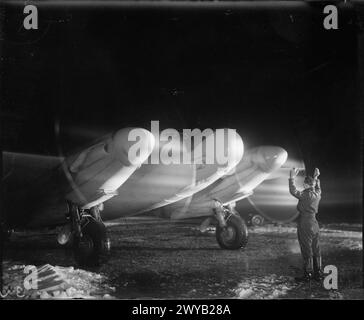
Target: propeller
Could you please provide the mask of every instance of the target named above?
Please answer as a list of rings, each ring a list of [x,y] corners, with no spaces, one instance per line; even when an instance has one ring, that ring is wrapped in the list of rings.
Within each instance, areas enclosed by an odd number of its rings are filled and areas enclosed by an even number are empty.
[[[279,222],[283,223],[292,221],[296,219],[298,215],[296,208],[297,203],[297,199],[296,199],[290,195],[288,185],[289,172],[293,167],[302,169],[298,175],[296,180],[299,188],[303,183],[305,166],[302,160],[290,158],[286,162],[282,167],[273,173],[259,186],[255,189],[254,194],[248,197],[247,200],[251,207],[260,215],[266,219],[273,222]]]
[[[300,169],[299,174],[298,172],[298,177],[301,177],[305,175],[305,166],[303,160],[291,159],[292,158],[288,159],[287,160],[283,166],[271,174],[266,180],[272,180],[280,178],[289,178],[289,174],[291,169],[294,168]]]

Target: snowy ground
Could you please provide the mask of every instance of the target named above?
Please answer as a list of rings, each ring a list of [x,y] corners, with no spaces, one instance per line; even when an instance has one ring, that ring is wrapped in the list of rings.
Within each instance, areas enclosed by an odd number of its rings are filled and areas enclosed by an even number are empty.
[[[64,267],[48,265],[41,266],[37,266],[37,276],[36,281],[37,287],[32,287],[30,278],[28,279],[29,287],[25,287],[24,283],[31,271],[27,272],[27,270],[36,267],[32,265],[23,265],[13,264],[6,260],[3,264],[4,275],[3,278],[4,286],[3,284],[2,296],[14,299],[76,299],[93,299],[98,298],[109,299],[113,297],[108,292],[114,292],[114,288],[106,284],[106,277],[97,273],[71,267]]]
[[[54,232],[41,233],[15,233],[5,252],[3,265],[4,283],[2,294],[13,299],[36,298],[62,298],[66,299],[85,298],[109,299],[116,298],[221,298],[255,299],[306,298],[331,299],[363,299],[362,280],[362,230],[360,224],[326,224],[321,227],[321,239],[324,265],[334,265],[338,268],[339,280],[339,290],[327,291],[320,283],[296,284],[293,277],[300,273],[301,261],[294,223],[280,226],[271,224],[250,229],[249,242],[245,249],[236,251],[222,250],[218,247],[212,228],[209,232],[201,234],[197,225],[190,222],[173,223],[168,221],[148,218],[133,218],[110,223],[109,229],[113,247],[110,260],[98,268],[86,270],[73,267],[72,253],[69,248],[62,248],[57,244]],[[37,266],[39,283],[38,289],[24,290],[24,267]]]

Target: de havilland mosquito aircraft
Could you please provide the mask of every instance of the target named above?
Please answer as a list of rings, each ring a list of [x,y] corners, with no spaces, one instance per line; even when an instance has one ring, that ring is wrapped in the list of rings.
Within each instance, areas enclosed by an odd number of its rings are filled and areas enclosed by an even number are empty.
[[[244,221],[233,207],[237,201],[249,197],[258,186],[280,169],[287,159],[287,152],[280,147],[270,146],[261,146],[244,152],[243,141],[237,132],[226,139],[231,129],[218,129],[205,135],[200,132],[194,135],[183,135],[179,138],[164,141],[145,129],[138,129],[140,140],[130,139],[130,133],[137,128],[123,128],[73,155],[55,157],[3,152],[3,195],[6,220],[2,227],[4,238],[10,229],[34,229],[56,227],[60,230],[58,240],[62,245],[71,240],[76,261],[82,265],[98,264],[110,248],[110,242],[103,222],[123,217],[149,213],[172,219],[181,219],[195,217],[205,217],[204,225],[216,224],[216,236],[218,244],[225,249],[237,249],[245,246],[247,242],[248,232]],[[213,135],[219,130],[224,132],[223,144],[215,144],[216,149],[221,148],[228,161],[207,161],[206,141],[209,135]],[[170,153],[191,155],[190,162],[156,162],[150,161],[154,154],[161,155],[166,144]],[[137,142],[139,151],[133,159],[130,155]],[[191,149],[191,140],[197,141]],[[195,152],[199,148],[203,152]]]

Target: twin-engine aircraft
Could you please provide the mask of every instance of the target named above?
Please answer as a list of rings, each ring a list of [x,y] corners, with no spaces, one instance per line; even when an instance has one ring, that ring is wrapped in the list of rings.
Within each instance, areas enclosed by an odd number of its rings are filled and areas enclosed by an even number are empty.
[[[4,236],[12,229],[27,229],[47,227],[60,227],[58,241],[62,244],[72,241],[75,259],[79,265],[98,265],[110,247],[110,242],[103,222],[123,217],[149,213],[172,219],[181,219],[195,217],[206,217],[203,225],[216,224],[216,240],[221,247],[227,249],[237,249],[247,245],[248,233],[245,222],[235,210],[236,202],[252,195],[254,189],[280,169],[287,159],[287,153],[283,148],[272,146],[261,146],[244,152],[244,142],[234,129],[218,129],[207,134],[200,131],[193,135],[183,135],[177,139],[164,140],[147,130],[138,128],[124,128],[107,137],[76,154],[65,157],[55,157],[3,152],[3,179],[6,220],[2,232]],[[208,142],[218,131],[223,133],[223,139],[214,144],[214,152],[225,155],[225,162],[217,161],[216,156],[209,162]],[[180,160],[186,155],[191,161],[150,161],[155,155],[169,159],[170,154],[183,154]],[[139,134],[138,140],[130,138],[136,130]],[[137,143],[139,151],[133,153],[135,147]]]

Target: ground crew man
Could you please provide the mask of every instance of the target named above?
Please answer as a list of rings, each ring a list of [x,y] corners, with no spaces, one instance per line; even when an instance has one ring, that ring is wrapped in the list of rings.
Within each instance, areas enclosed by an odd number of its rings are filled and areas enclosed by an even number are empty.
[[[299,213],[297,225],[297,233],[304,265],[304,276],[295,279],[299,281],[308,281],[313,278],[319,282],[322,278],[322,270],[321,255],[319,243],[319,227],[316,216],[321,198],[321,190],[319,178],[320,172],[316,167],[313,177],[307,175],[304,180],[304,190],[298,191],[295,185],[295,178],[300,170],[294,168],[290,171],[289,186],[289,190],[291,194],[299,200],[297,207]]]

